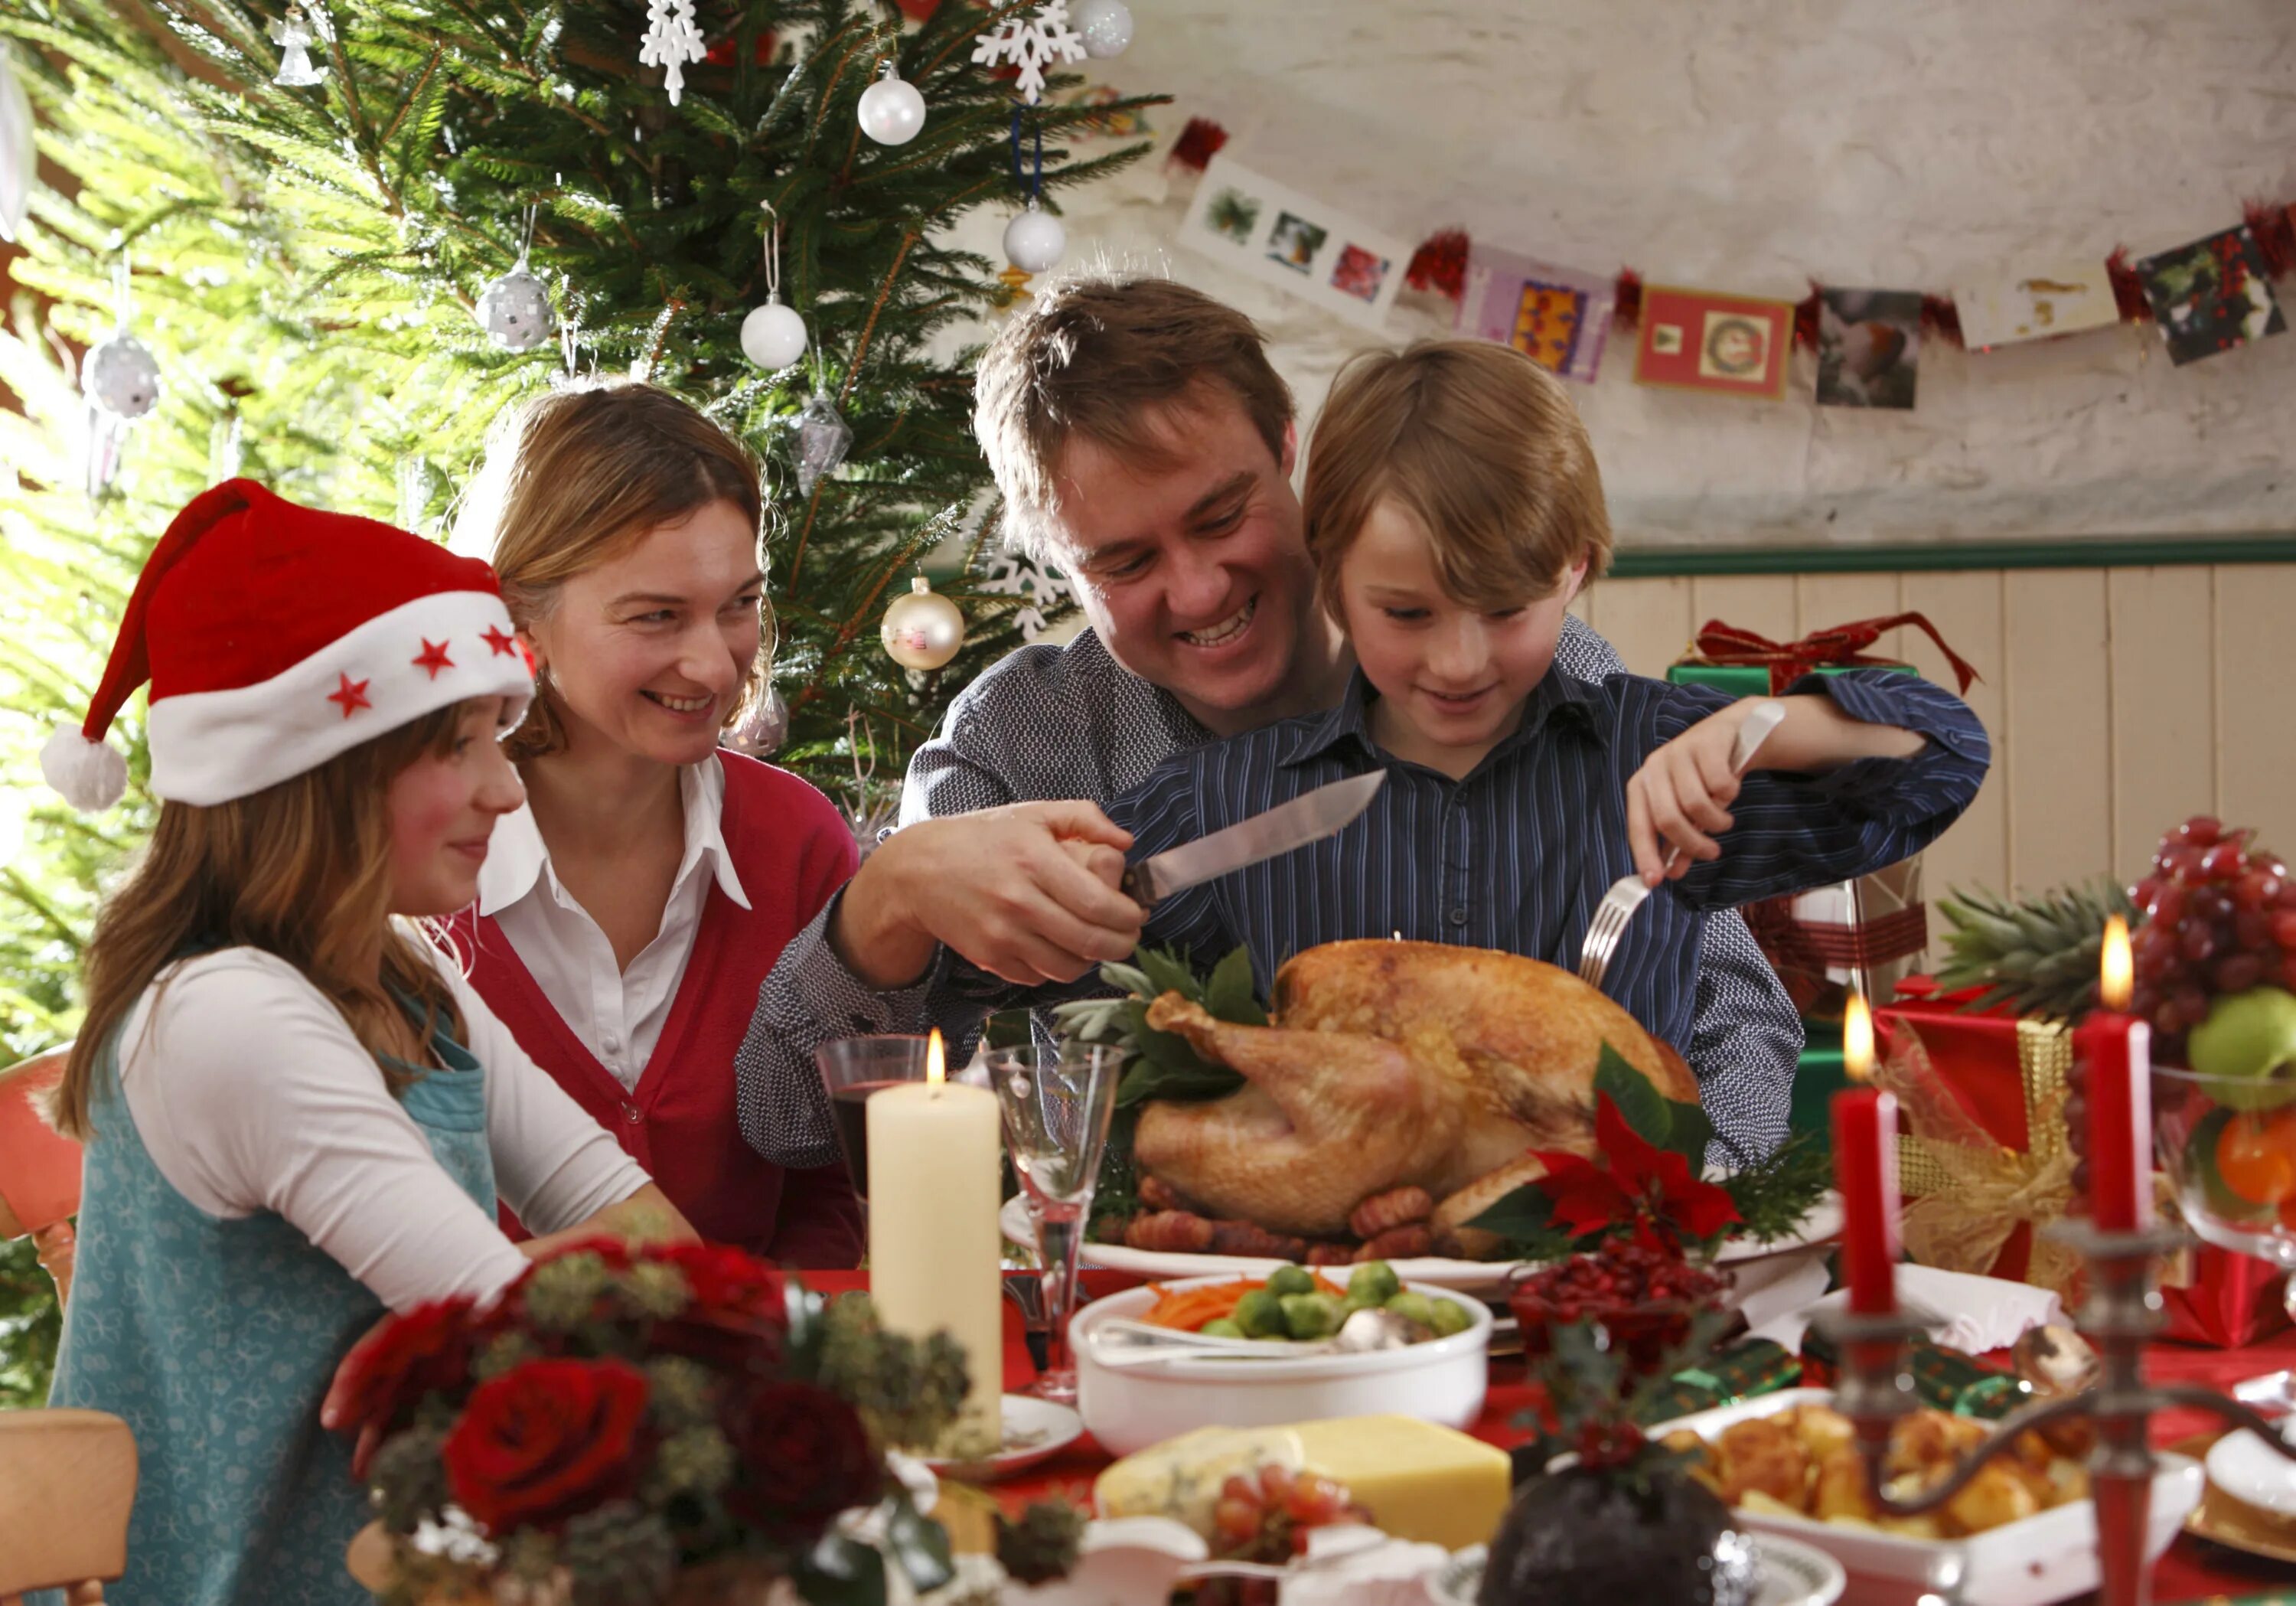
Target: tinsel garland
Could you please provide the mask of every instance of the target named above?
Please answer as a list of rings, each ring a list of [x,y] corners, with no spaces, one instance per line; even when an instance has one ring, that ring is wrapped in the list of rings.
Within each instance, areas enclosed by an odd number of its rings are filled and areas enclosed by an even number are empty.
[[[1451,226],[1429,236],[1414,254],[1406,278],[1412,289],[1439,293],[1455,301],[1462,294],[1471,240],[1465,230]],[[2296,203],[2244,202],[2243,217],[2269,278],[2296,277]],[[2127,323],[2155,322],[2150,301],[2125,248],[2116,247],[2105,260],[2120,317]],[[1924,334],[1959,349],[1964,344],[1958,309],[1950,295],[1923,293],[1921,320]],[[1227,136],[1217,125],[1193,119],[1175,146],[1170,159],[1200,169]],[[1620,268],[1615,282],[1613,323],[1620,330],[1632,331],[1639,325],[1644,280],[1631,267]],[[1792,338],[1797,348],[1817,349],[1822,291],[1813,279],[1809,295],[1796,304]],[[1200,161],[1188,160],[1181,152],[1202,124],[1216,138]]]

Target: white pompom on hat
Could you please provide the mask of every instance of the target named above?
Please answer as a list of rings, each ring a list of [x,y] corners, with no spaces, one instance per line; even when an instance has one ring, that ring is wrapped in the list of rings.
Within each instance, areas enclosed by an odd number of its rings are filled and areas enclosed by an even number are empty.
[[[82,728],[56,731],[39,755],[47,781],[78,809],[109,808],[125,791],[126,762],[103,739],[120,706],[148,679],[151,790],[163,799],[208,806],[250,795],[438,709],[488,695],[512,699],[505,717],[514,722],[532,692],[532,672],[488,565],[375,520],[301,507],[243,478],[203,491],[176,516],[152,552],[130,598],[106,670]]]

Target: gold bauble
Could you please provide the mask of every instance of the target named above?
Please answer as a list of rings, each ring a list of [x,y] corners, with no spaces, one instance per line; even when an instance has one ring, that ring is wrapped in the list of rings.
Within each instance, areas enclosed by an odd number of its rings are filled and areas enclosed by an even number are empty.
[[[962,648],[965,636],[964,614],[953,601],[931,590],[930,581],[921,576],[914,580],[912,593],[898,597],[885,611],[881,635],[885,652],[903,667],[922,671],[938,670],[951,661]]]

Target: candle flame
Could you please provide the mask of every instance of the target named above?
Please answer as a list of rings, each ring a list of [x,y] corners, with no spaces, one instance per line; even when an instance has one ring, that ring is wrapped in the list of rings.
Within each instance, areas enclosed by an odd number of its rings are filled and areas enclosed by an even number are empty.
[[[946,1081],[946,1068],[943,1039],[939,1029],[936,1027],[931,1032],[926,1057],[926,1081],[929,1085],[939,1086]]]
[[[1862,992],[1852,989],[1848,998],[1843,1022],[1844,1073],[1853,1081],[1863,1082],[1870,1079],[1874,1071],[1875,1054],[1874,1029],[1870,1009]]]
[[[2117,912],[2108,917],[2103,943],[2099,998],[2106,1009],[2124,1012],[2130,1004],[2133,988],[2133,968],[2128,929],[2125,918]]]

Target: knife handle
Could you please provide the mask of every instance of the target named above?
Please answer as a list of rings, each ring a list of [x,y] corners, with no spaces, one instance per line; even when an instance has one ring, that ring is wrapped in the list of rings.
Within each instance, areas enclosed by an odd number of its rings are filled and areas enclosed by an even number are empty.
[[[1119,889],[1144,909],[1152,910],[1157,901],[1146,860],[1127,867],[1119,884]]]

